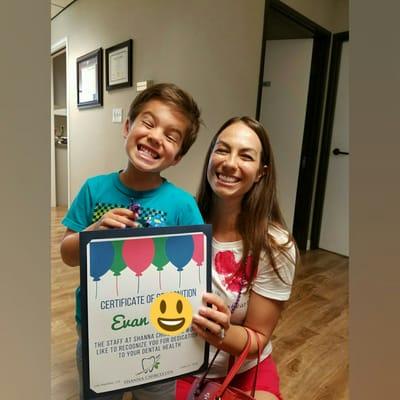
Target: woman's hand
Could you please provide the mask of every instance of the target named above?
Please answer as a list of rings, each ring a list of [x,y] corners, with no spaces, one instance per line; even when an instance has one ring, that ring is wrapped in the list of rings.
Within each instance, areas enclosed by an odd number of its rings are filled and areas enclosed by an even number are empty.
[[[134,222],[138,215],[132,211],[128,209],[122,208],[114,208],[103,215],[95,224],[91,225],[90,230],[99,230],[120,228],[122,229],[128,227],[136,228],[140,225],[138,222]]]
[[[199,309],[199,313],[194,315],[192,321],[192,325],[193,331],[203,338],[209,343],[215,346],[217,346],[221,344],[226,334],[230,327],[230,322],[231,314],[230,310],[223,300],[218,295],[211,293],[204,293],[203,298],[203,302],[212,306],[210,307],[203,306]]]

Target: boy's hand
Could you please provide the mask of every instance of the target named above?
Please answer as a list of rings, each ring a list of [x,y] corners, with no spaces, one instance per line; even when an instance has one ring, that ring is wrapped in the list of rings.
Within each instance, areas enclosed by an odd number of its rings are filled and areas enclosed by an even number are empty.
[[[103,230],[115,228],[136,227],[140,226],[140,224],[134,220],[139,216],[134,212],[128,209],[122,208],[115,208],[104,214],[96,223],[92,224],[85,229],[85,231]],[[79,233],[67,228],[61,243],[61,255],[64,263],[70,266],[75,266],[79,265]]]
[[[92,225],[92,230],[99,230],[110,229],[131,227],[133,228],[140,226],[139,222],[134,222],[138,215],[132,211],[128,209],[122,208],[116,208],[109,211],[102,216],[96,223]]]

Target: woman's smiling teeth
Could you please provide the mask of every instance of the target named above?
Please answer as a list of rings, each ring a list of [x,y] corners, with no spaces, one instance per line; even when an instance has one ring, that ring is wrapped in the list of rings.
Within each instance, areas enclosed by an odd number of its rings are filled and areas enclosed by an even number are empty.
[[[139,152],[143,153],[148,156],[152,157],[154,159],[158,159],[160,155],[151,149],[142,145],[138,145],[138,148]]]
[[[232,176],[225,175],[218,173],[217,172],[217,176],[219,180],[225,183],[234,183],[239,182],[240,179],[236,177]]]

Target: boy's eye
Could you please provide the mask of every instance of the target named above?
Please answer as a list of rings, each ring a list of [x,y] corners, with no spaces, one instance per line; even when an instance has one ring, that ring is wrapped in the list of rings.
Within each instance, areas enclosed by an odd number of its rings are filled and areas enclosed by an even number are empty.
[[[177,142],[177,138],[174,136],[169,134],[167,135],[166,136],[167,140],[171,142],[175,143]]]
[[[148,128],[150,128],[154,125],[150,122],[152,121],[146,120],[144,120],[142,121],[144,125]]]

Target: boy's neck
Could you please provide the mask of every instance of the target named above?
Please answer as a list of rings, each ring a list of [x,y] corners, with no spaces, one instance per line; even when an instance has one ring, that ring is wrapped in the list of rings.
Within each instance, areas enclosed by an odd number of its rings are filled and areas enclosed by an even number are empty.
[[[123,184],[133,190],[142,191],[155,189],[161,185],[163,181],[159,173],[155,173],[143,172],[136,169],[130,164],[120,173],[120,178]]]

